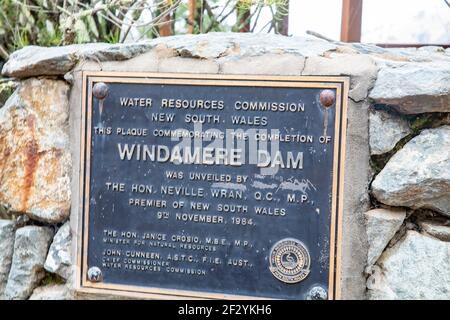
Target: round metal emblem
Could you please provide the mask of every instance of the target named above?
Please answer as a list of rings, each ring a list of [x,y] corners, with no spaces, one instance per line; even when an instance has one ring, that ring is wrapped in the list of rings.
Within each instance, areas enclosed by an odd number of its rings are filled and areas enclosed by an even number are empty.
[[[97,267],[95,266],[88,269],[88,280],[92,282],[101,282],[103,278],[102,271]]]
[[[270,252],[270,270],[275,277],[279,280],[286,283],[297,283],[305,279],[310,272],[310,262],[311,262],[309,253],[304,244],[299,240],[291,238],[286,238],[275,243]]]

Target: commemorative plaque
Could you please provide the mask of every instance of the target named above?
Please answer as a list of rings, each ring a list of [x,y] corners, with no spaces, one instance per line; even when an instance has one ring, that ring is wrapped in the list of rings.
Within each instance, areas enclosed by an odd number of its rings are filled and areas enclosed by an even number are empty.
[[[80,188],[80,222],[77,288],[81,291],[99,291],[155,297],[316,299],[335,299],[339,297],[340,233],[343,179],[342,164],[344,154],[348,79],[344,77],[276,77],[175,74],[144,74],[89,72],[83,74],[83,91]]]

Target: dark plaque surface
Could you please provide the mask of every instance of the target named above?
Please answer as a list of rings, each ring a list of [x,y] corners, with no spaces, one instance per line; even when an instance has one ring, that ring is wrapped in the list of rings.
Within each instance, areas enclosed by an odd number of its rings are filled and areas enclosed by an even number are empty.
[[[251,78],[152,74],[148,75],[92,73],[84,75],[82,139],[82,188],[79,286],[81,290],[97,289],[148,294],[161,294],[218,298],[235,296],[289,299],[329,299],[338,297],[339,245],[342,183],[341,160],[343,155],[347,78],[325,77]]]

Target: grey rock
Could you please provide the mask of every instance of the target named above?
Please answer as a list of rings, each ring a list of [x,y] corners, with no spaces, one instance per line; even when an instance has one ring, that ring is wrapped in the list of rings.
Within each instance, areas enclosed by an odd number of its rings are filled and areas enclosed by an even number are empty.
[[[281,55],[272,53],[259,56],[244,57],[240,59],[219,59],[220,63],[220,73],[225,74],[239,74],[252,75],[256,74],[263,75],[276,75],[299,76],[304,68],[306,58],[297,55],[289,54],[285,54]],[[180,65],[186,65],[186,62],[181,61]],[[166,62],[170,62],[169,58]],[[179,58],[185,60],[185,58]]]
[[[45,260],[52,237],[53,233],[51,229],[46,227],[32,226],[27,226],[17,230],[15,238],[13,260],[5,291],[5,299],[14,300],[27,299],[43,277],[45,273],[43,268]]]
[[[429,62],[439,60],[447,60],[446,62],[450,61],[447,55],[445,55],[445,51],[442,47],[432,46],[426,46],[418,48],[388,48],[386,49],[388,53],[381,56],[387,58],[391,58],[390,60],[400,61],[419,62]]]
[[[13,53],[3,67],[2,74],[10,77],[21,78],[42,75],[63,75],[74,67],[78,63],[89,60],[93,60],[98,62],[107,61],[117,61],[129,59],[135,56],[146,52],[153,48],[152,44],[144,42],[129,44],[110,44],[102,43],[80,44],[58,47],[50,47],[28,46]]]
[[[370,266],[374,264],[395,234],[399,229],[403,222],[406,216],[406,210],[396,209],[386,209],[380,208],[378,209],[371,210],[365,213],[366,221],[367,235],[369,246],[368,252],[367,265]]]
[[[421,226],[422,231],[430,235],[443,241],[445,241],[450,242],[450,222],[442,223],[443,222],[431,221],[423,221],[419,222],[419,224],[420,228]]]
[[[380,155],[391,151],[400,140],[410,134],[411,130],[407,121],[400,117],[384,111],[372,110],[369,114],[369,142],[371,153],[371,155]]]
[[[12,260],[14,246],[15,230],[15,225],[13,221],[9,220],[0,220],[0,299],[2,299],[4,292],[10,269]]]
[[[450,112],[450,61],[444,60],[420,63],[414,62],[387,62],[380,63],[380,70],[374,87],[368,96],[377,103],[388,104],[400,112],[407,114],[415,114],[429,112]]]
[[[59,275],[66,280],[70,278],[71,272],[71,239],[70,222],[66,222],[58,231],[55,236],[51,245],[45,262],[44,267],[48,272],[55,273]]]
[[[357,43],[351,43],[350,45],[360,53],[363,54],[384,54],[389,51],[388,50],[384,48],[377,46],[373,44]],[[349,45],[347,44],[343,43],[345,44],[343,45]]]
[[[401,206],[410,207],[416,209],[421,208],[435,210],[450,218],[450,126],[443,126],[438,128],[425,130],[410,141],[390,159],[384,168],[375,178],[372,184],[372,194],[381,202],[393,206]]]
[[[88,61],[102,62],[127,60],[149,51],[154,48],[158,51],[160,47],[165,47],[173,51],[175,55],[200,59],[216,59],[225,57],[233,59],[237,57],[248,56],[256,56],[268,53],[279,54],[291,54],[305,57],[323,55],[326,51],[335,50],[337,46],[325,41],[300,37],[287,37],[270,34],[234,33],[210,33],[199,35],[189,35],[166,37],[136,43],[114,44],[99,43],[46,48],[35,46],[26,47],[13,53],[3,68],[2,75],[19,78],[43,75],[63,75],[70,71],[78,64]]]
[[[417,51],[420,52],[422,51],[428,53],[445,53],[445,49],[443,47],[439,46],[436,46],[431,45],[427,46],[424,46],[417,48]]]
[[[39,287],[35,289],[29,299],[30,300],[70,300],[72,297],[70,291],[66,285],[46,285],[48,286]]]
[[[373,44],[357,43],[347,43],[337,42],[340,46],[339,48],[343,47],[350,48],[354,51],[361,54],[366,54],[378,59],[382,63],[393,61],[414,62],[429,62],[437,60],[446,60],[446,62],[450,62],[447,52],[442,47],[432,46],[426,46],[418,48],[411,47],[395,48],[383,48]]]
[[[337,46],[331,43],[325,41],[303,37],[288,37],[272,34],[238,33],[210,33],[198,35],[185,35],[169,37],[163,37],[155,39],[150,43],[162,45],[175,50],[177,54],[186,57],[190,57],[204,59],[215,59],[223,57],[233,58],[245,56],[257,56],[265,54],[292,54],[306,57],[322,55],[328,51],[335,50]]]
[[[403,300],[420,299],[450,299],[450,243],[441,241],[414,231],[408,231],[404,239],[385,251],[378,262],[379,267],[378,272],[374,272],[369,278],[367,283],[369,299],[399,299]]]
[[[327,75],[350,76],[350,85],[349,96],[357,102],[364,100],[367,96],[369,91],[373,86],[377,76],[378,68],[373,58],[367,55],[343,54],[333,54],[326,57],[311,57],[306,60],[305,67],[301,75]]]
[[[426,62],[429,62],[437,59],[440,60],[444,59],[444,60],[448,59],[448,48],[446,52],[442,47],[434,46],[425,46],[417,48],[413,47],[385,48],[383,48],[373,44],[361,43],[351,43],[337,42],[337,41],[332,43],[339,44],[339,48],[351,48],[351,50],[357,53],[370,55],[381,60],[392,61]]]

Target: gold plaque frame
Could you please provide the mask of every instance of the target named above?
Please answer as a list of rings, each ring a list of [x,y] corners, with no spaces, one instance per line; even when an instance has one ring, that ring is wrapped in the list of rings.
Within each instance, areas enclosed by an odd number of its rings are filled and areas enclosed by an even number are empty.
[[[165,73],[108,72],[95,71],[82,71],[82,102],[80,160],[79,195],[77,212],[78,216],[78,234],[76,246],[77,250],[76,261],[77,265],[74,283],[74,290],[78,293],[110,295],[134,298],[173,299],[269,299],[259,297],[161,288],[99,283],[87,281],[87,254],[88,239],[89,219],[89,193],[90,171],[90,148],[91,134],[92,89],[94,82],[114,83],[169,84],[225,86],[274,87],[336,89],[336,107],[333,165],[330,248],[328,299],[340,299],[341,250],[342,228],[344,165],[348,93],[349,89],[349,77],[338,76],[265,76]]]

